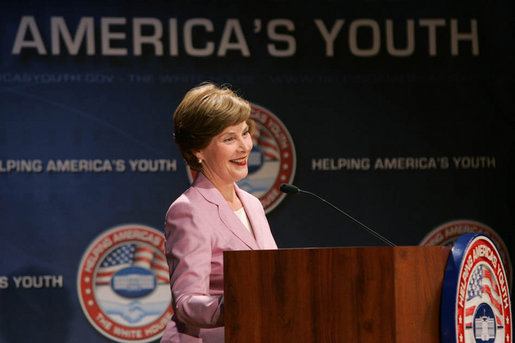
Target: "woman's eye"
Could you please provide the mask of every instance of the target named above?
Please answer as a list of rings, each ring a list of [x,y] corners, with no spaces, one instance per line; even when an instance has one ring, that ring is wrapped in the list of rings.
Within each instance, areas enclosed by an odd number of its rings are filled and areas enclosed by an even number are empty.
[[[229,138],[224,139],[224,142],[228,142],[232,141],[233,138],[231,137],[227,137]]]

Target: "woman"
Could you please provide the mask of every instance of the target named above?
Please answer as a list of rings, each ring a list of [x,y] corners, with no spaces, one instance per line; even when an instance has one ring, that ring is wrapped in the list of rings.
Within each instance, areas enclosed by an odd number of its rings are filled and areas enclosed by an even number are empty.
[[[223,293],[223,250],[277,249],[262,206],[258,199],[237,187],[235,182],[248,176],[247,161],[252,148],[251,134],[255,124],[250,118],[250,104],[227,88],[220,88],[208,82],[189,91],[176,110],[174,116],[174,131],[175,141],[190,168],[197,172],[197,176],[191,187],[172,204],[167,212],[165,225],[166,251],[170,273],[170,278],[174,316],[167,326],[161,342],[166,343],[187,342],[220,343],[224,342]]]

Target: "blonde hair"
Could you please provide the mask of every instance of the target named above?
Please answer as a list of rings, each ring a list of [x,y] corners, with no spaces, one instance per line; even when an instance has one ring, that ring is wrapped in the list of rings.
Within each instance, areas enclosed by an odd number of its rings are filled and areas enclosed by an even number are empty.
[[[253,134],[254,123],[250,118],[251,108],[250,103],[236,94],[226,86],[218,86],[212,83],[206,82],[188,91],[174,113],[174,136],[175,142],[178,146],[183,157],[186,161],[190,168],[196,171],[202,171],[202,165],[195,156],[193,152],[206,148],[210,143],[212,138],[220,133],[229,126],[238,124],[244,121],[249,125],[250,133]]]

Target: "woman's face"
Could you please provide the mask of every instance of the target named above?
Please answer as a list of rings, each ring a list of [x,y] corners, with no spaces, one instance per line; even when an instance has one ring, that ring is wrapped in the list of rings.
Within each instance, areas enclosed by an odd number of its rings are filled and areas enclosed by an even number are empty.
[[[247,160],[253,145],[247,122],[242,122],[238,124],[229,126],[211,140],[208,146],[204,149],[200,150],[195,153],[196,157],[202,160],[203,170],[204,175],[217,187],[233,183],[246,177],[248,172]]]

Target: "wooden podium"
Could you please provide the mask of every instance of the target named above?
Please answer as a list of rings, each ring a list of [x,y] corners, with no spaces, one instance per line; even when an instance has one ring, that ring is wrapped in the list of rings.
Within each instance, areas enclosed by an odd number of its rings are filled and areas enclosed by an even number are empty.
[[[312,342],[407,343],[439,343],[440,296],[446,264],[451,247],[359,247],[355,248],[290,249],[251,251],[224,251],[225,313],[225,343],[290,343]]]

